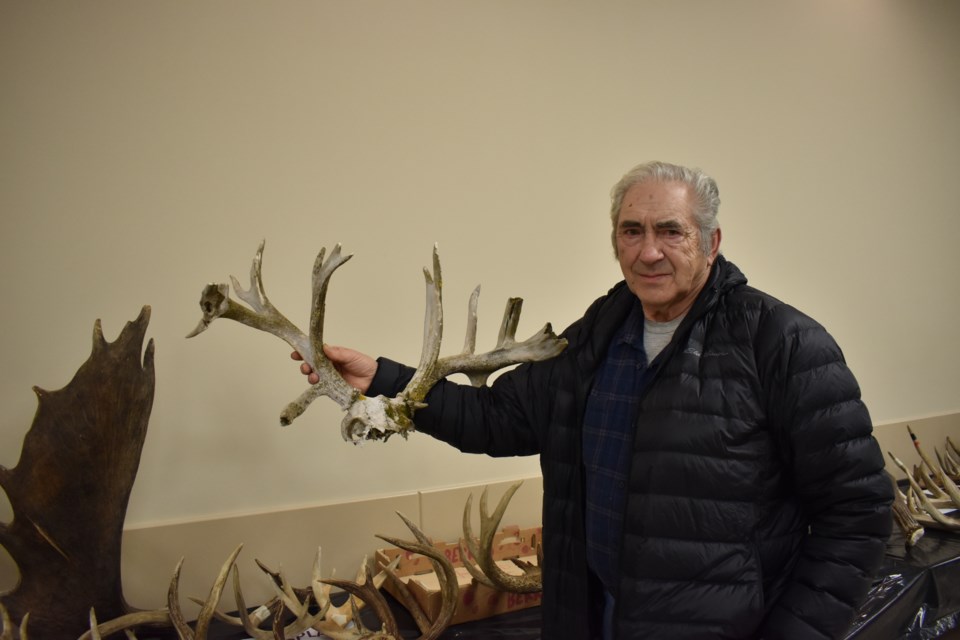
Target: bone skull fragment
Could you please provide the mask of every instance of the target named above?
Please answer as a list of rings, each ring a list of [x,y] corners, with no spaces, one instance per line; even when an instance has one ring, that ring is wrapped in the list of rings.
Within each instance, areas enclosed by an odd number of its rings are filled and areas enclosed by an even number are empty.
[[[522,302],[519,297],[508,300],[496,346],[487,353],[475,354],[476,314],[479,286],[474,290],[469,303],[467,332],[463,352],[452,356],[439,358],[443,324],[441,269],[436,245],[433,252],[433,270],[425,268],[426,302],[423,345],[420,362],[413,377],[403,391],[395,397],[367,397],[344,380],[323,352],[323,326],[327,288],[333,272],[353,256],[341,254],[340,244],[336,245],[327,258],[325,248],[317,256],[313,270],[311,315],[308,336],[276,309],[266,295],[261,272],[264,243],[260,243],[251,267],[250,287],[246,289],[231,275],[232,287],[245,306],[230,298],[230,286],[224,283],[209,284],[202,291],[200,303],[203,316],[199,324],[187,337],[192,337],[202,332],[217,318],[226,318],[275,335],[295,349],[320,377],[320,381],[306,390],[281,412],[281,425],[290,425],[319,395],[331,398],[346,412],[341,429],[344,439],[356,444],[365,440],[385,440],[397,432],[405,438],[414,427],[413,415],[416,410],[425,407],[424,401],[430,389],[440,380],[454,373],[465,373],[476,387],[483,385],[491,373],[514,364],[544,360],[558,355],[566,346],[566,340],[556,336],[549,323],[527,340],[518,343],[515,338]]]

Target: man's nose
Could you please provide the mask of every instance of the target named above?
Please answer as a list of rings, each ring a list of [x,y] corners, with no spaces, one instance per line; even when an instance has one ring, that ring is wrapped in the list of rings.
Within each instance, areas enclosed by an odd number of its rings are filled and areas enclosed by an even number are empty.
[[[646,234],[640,241],[638,257],[643,263],[653,263],[663,259],[663,254],[659,239],[656,236],[656,234]]]

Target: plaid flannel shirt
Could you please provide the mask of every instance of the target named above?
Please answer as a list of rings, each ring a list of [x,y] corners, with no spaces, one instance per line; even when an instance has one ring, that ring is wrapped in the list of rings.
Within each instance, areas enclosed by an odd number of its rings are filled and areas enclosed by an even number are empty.
[[[625,503],[633,437],[640,394],[646,381],[647,364],[643,341],[644,318],[641,305],[637,302],[611,343],[588,399],[583,425],[583,460],[586,472],[586,530],[588,563],[610,593],[615,593],[618,574],[617,566]]]

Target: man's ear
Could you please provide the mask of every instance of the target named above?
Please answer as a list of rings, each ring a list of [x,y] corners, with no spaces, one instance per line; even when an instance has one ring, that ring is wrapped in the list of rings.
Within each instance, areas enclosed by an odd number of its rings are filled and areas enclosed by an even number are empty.
[[[713,231],[711,241],[711,251],[708,259],[708,263],[711,267],[719,252],[722,235],[720,228]]]

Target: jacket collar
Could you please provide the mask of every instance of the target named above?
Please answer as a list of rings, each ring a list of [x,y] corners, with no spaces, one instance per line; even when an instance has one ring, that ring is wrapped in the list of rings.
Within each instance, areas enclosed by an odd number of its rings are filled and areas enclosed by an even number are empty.
[[[621,281],[609,290],[607,294],[584,319],[586,327],[589,327],[590,338],[582,355],[586,360],[583,364],[590,368],[604,358],[612,337],[626,319],[637,299],[626,285],[625,281]],[[684,335],[693,322],[714,306],[723,295],[735,288],[746,284],[747,279],[737,266],[726,259],[723,255],[719,254],[713,264],[707,282],[674,335],[680,336]]]

